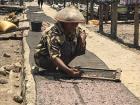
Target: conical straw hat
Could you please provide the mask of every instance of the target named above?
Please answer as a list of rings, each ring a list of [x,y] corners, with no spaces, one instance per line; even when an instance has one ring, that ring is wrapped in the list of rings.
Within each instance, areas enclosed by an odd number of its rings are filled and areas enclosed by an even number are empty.
[[[55,18],[57,21],[68,22],[76,22],[80,23],[85,22],[85,19],[81,12],[75,7],[73,6],[69,6],[71,7],[67,7],[59,11],[55,17]]]

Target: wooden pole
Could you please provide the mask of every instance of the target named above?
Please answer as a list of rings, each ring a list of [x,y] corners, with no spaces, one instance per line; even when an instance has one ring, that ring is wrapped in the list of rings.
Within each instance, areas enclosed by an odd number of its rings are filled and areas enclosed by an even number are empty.
[[[104,4],[100,3],[99,8],[99,22],[100,20],[99,25],[99,32],[102,33],[103,33],[103,5]]]
[[[139,6],[138,2],[135,4],[135,9],[134,22],[134,45],[135,47],[139,46],[139,15],[138,10],[139,12]],[[137,0],[137,1],[138,1],[138,0]]]
[[[66,0],[64,0],[64,9],[66,5]]]
[[[90,3],[90,19],[93,19],[93,10],[94,12],[93,8],[94,4],[94,0],[91,0]]]
[[[72,0],[72,5],[74,5],[74,0]]]
[[[86,14],[86,24],[88,24],[88,15],[89,15],[88,11],[89,5],[88,0],[86,0],[87,4],[86,2],[87,7]]]
[[[20,0],[20,6],[24,5],[23,4],[23,0]]]
[[[4,5],[4,0],[1,0],[1,5]]]
[[[117,19],[118,19],[117,6],[118,2],[113,2],[111,5],[111,15],[112,13],[111,20],[111,32],[112,38],[116,38],[117,36]]]

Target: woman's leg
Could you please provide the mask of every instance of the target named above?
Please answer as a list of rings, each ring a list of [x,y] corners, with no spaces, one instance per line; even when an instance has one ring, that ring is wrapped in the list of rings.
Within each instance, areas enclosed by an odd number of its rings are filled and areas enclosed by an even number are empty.
[[[42,9],[43,1],[43,0],[41,0],[41,7]]]
[[[41,56],[34,55],[35,62],[37,66],[43,68],[44,69],[48,69],[46,70],[52,71],[56,70],[56,66],[54,64],[51,60],[49,56],[43,56],[39,55]]]
[[[38,6],[40,6],[40,0],[38,0]]]

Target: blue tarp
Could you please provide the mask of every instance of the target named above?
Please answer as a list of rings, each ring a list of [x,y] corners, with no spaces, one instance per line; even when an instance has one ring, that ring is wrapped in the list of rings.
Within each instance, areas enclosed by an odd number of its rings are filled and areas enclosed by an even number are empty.
[[[120,0],[120,4],[129,5],[133,4],[138,3],[140,4],[140,0]]]
[[[99,3],[99,2],[102,3],[107,3],[105,2],[110,3],[115,2],[119,2],[121,0],[94,0]]]
[[[110,3],[116,1],[120,1],[120,4],[129,5],[133,4],[138,3],[140,4],[140,0],[95,0],[98,2],[109,2]]]

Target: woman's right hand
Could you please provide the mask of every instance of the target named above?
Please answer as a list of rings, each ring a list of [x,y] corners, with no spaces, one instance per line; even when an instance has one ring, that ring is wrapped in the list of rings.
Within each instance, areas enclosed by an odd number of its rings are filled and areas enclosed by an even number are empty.
[[[68,75],[72,77],[80,77],[81,75],[81,73],[79,69],[75,68],[70,68]]]

